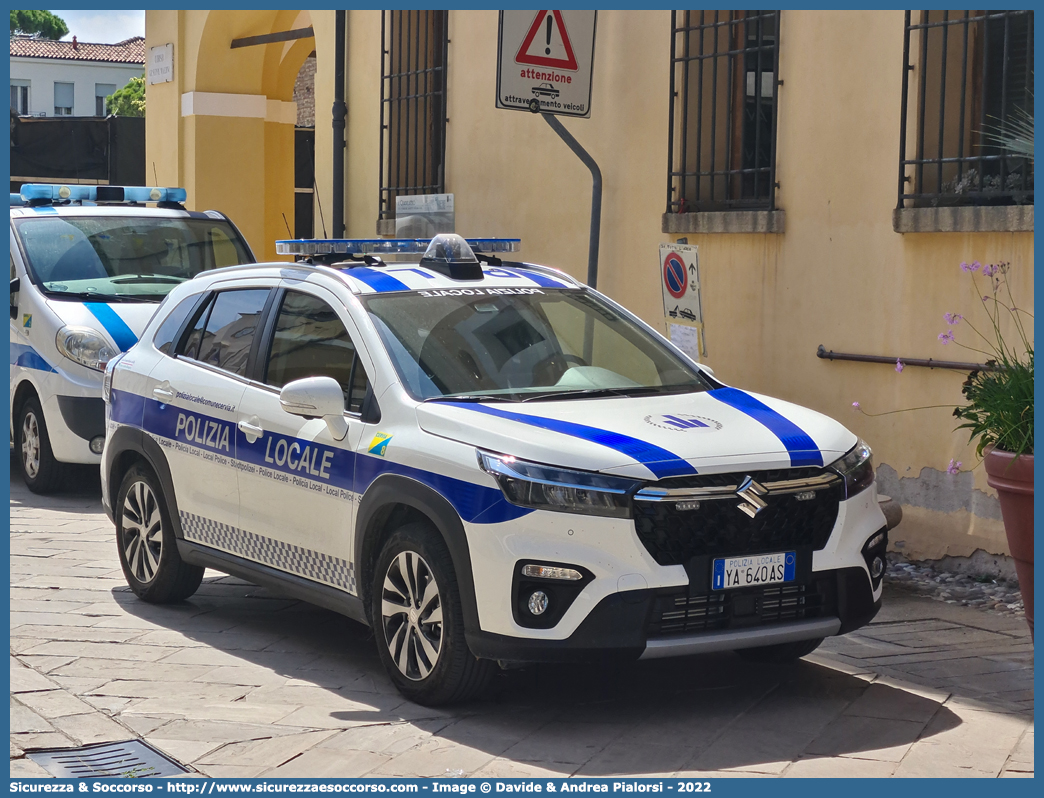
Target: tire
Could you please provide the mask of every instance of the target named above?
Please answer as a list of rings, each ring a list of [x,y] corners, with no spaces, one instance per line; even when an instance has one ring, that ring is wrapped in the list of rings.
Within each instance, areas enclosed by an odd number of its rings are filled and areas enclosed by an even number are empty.
[[[824,638],[813,639],[760,647],[737,650],[736,653],[742,658],[749,661],[764,663],[785,663],[797,660],[813,652],[823,642]]]
[[[63,475],[63,466],[54,457],[49,440],[46,423],[39,399],[35,395],[27,398],[20,406],[15,426],[15,449],[18,454],[19,469],[24,481],[31,492],[42,495],[52,493],[60,487]]]
[[[162,604],[180,601],[194,594],[202,581],[205,568],[184,563],[178,552],[169,512],[158,481],[151,470],[139,462],[131,467],[122,481],[114,510],[118,553],[122,569],[128,584],[137,597],[149,603]]]
[[[487,685],[496,668],[495,663],[475,658],[466,644],[459,589],[449,552],[438,532],[425,523],[409,523],[395,531],[383,546],[374,571],[371,593],[371,614],[380,658],[393,683],[403,696],[419,705],[434,706],[464,701],[479,694]]]

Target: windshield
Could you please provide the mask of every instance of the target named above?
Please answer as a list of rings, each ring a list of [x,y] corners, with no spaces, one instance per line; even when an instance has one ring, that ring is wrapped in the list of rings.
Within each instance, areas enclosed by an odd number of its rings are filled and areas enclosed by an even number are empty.
[[[16,230],[33,280],[50,296],[100,301],[160,301],[173,287],[203,271],[253,261],[248,251],[230,224],[224,220],[127,216],[67,217],[51,216],[16,220]]]
[[[518,401],[701,391],[710,387],[698,372],[635,323],[592,294],[574,290],[533,289],[531,294],[500,295],[478,288],[459,296],[425,296],[421,294],[374,295],[363,300],[408,391],[417,399],[455,398],[475,401],[485,398]]]

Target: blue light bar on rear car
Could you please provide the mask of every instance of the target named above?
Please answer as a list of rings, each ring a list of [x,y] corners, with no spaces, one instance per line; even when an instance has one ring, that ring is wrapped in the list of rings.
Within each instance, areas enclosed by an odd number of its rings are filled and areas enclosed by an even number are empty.
[[[26,184],[21,187],[21,198],[27,202],[51,201],[52,202],[70,200],[75,201],[143,203],[148,202],[160,202],[183,203],[187,198],[187,191],[182,188],[156,187],[142,187],[99,185]]]
[[[280,240],[276,241],[277,254],[303,256],[327,255],[400,254],[424,254],[430,243],[430,239],[379,239],[312,239]],[[485,253],[520,252],[520,239],[498,238],[467,238],[467,244],[476,252]]]
[[[10,203],[12,207],[17,206],[23,206],[27,204],[23,199],[20,194],[12,193],[10,195]]]

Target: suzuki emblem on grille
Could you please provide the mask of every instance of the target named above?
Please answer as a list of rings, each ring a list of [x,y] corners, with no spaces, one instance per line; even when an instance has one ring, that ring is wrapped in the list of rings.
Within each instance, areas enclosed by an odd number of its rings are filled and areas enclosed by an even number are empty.
[[[761,510],[767,507],[767,503],[762,497],[768,494],[768,490],[763,486],[747,476],[737,489],[736,495],[743,500],[737,507],[753,519]]]

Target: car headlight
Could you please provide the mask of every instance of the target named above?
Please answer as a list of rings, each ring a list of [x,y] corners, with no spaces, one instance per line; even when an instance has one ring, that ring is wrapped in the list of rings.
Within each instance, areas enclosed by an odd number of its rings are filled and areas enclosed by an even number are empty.
[[[492,454],[478,451],[479,465],[496,479],[506,499],[513,504],[534,509],[599,516],[626,518],[631,516],[631,494],[640,485],[637,481],[594,473],[552,467],[521,460],[510,456]]]
[[[106,340],[95,331],[89,328],[68,326],[61,328],[56,337],[56,345],[59,351],[66,357],[88,368],[99,371],[104,371],[106,364],[118,354]]]
[[[843,477],[845,482],[846,499],[866,489],[874,482],[874,471],[872,461],[872,452],[870,448],[861,438],[856,446],[829,467]]]

